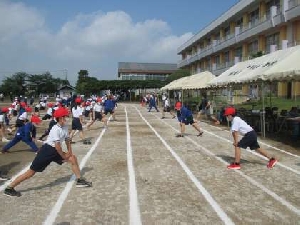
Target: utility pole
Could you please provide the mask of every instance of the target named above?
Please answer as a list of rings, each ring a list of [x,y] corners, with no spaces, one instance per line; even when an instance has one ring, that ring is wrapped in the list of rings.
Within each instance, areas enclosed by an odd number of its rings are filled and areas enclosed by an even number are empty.
[[[65,76],[65,80],[68,80],[68,70],[66,69],[64,69]]]

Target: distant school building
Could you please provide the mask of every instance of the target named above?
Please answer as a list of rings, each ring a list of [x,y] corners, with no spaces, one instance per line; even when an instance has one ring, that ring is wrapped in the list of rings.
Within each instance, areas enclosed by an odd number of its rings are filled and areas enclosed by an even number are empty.
[[[121,80],[159,80],[163,81],[171,74],[177,70],[177,64],[159,63],[148,63],[126,62],[119,62],[118,65],[118,79]]]

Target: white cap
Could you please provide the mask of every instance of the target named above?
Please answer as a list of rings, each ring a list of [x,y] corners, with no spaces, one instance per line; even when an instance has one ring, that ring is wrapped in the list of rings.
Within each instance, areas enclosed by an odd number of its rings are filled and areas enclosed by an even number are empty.
[[[27,119],[27,112],[23,112],[19,117],[18,119],[23,120],[23,121]]]

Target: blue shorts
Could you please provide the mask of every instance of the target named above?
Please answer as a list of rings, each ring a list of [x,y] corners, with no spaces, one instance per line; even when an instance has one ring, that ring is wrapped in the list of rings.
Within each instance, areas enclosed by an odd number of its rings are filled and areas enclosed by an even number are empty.
[[[72,121],[72,130],[79,130],[79,131],[83,130],[82,125],[79,118],[75,117],[74,117]]]
[[[114,112],[114,110],[112,109],[105,109],[105,110],[104,114],[107,115],[108,113],[113,114]]]
[[[63,163],[63,159],[59,154],[55,148],[47,144],[44,144],[41,148],[40,150],[33,161],[30,167],[30,169],[36,172],[42,172],[51,162],[55,162],[60,165]]]
[[[251,150],[255,150],[261,147],[260,146],[258,143],[257,139],[257,135],[255,131],[253,130],[249,132],[245,134],[245,135],[238,143],[237,147],[244,148],[245,150],[248,146]]]

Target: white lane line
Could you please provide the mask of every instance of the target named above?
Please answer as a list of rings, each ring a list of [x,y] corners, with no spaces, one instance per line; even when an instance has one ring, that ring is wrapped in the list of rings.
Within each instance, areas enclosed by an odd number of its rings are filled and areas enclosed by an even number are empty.
[[[127,111],[125,106],[126,123],[127,141],[127,161],[128,165],[129,181],[129,186],[130,206],[130,215],[129,220],[130,218],[129,224],[134,225],[140,225],[142,224],[138,200],[137,190],[136,186],[135,173],[133,162],[132,148],[131,143],[131,138],[129,124]]]
[[[55,221],[57,216],[61,209],[61,208],[65,201],[70,191],[75,180],[75,175],[72,175],[70,179],[62,192],[59,197],[57,201],[52,209],[50,213],[47,217],[43,224],[48,225],[52,225]],[[100,141],[106,130],[106,128],[104,128],[97,139],[94,144],[86,154],[82,160],[81,161],[80,165],[80,169],[81,171],[90,157],[98,145]]]
[[[11,179],[7,181],[3,184],[0,186],[0,192],[2,192],[7,186],[8,185],[10,184],[12,180],[14,180],[19,176],[27,171],[30,167],[31,163],[30,164],[23,168],[18,174],[14,175]]]
[[[261,141],[257,141],[261,144],[268,147],[276,150],[288,155],[292,156],[296,158],[300,158],[300,156],[284,150],[271,145]],[[212,125],[208,124],[204,122],[200,122],[203,123],[204,123],[211,127],[216,128],[220,130],[222,130],[226,132],[230,133],[230,131],[222,129],[223,128],[216,127]],[[242,136],[240,135],[239,135],[240,137]]]
[[[275,193],[268,189],[264,186],[242,172],[243,171],[237,170],[233,170],[238,173],[252,184],[263,190],[266,193],[271,196],[276,200],[288,208],[299,216],[300,216],[300,210],[284,199]],[[184,136],[195,145],[201,149],[207,154],[215,158],[219,161],[226,165],[228,165],[228,163],[224,160],[221,158],[217,156],[206,148],[200,145],[195,141],[189,137],[188,136]],[[171,125],[169,124],[164,121],[161,121],[164,123],[172,129],[177,132],[179,132],[180,131],[176,129]]]
[[[201,183],[194,175],[192,172],[185,164],[181,159],[172,149],[167,143],[158,133],[149,123],[142,115],[140,111],[134,106],[135,110],[136,109],[140,116],[144,121],[150,128],[161,141],[170,152],[180,165],[188,176],[191,179],[198,189],[200,191],[207,201],[218,215],[221,220],[226,224],[234,224],[234,223],[230,218],[213,198],[210,194]]]

